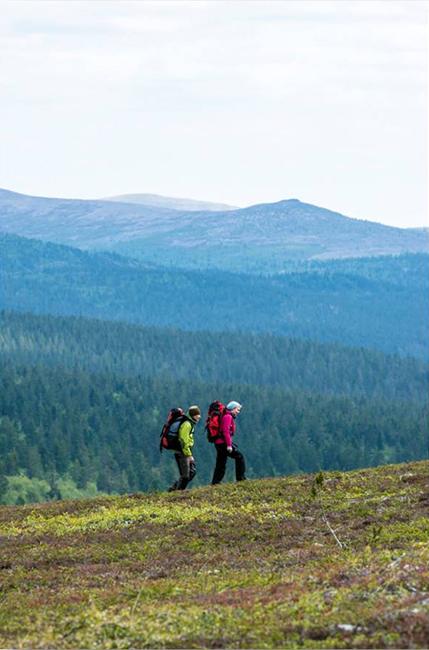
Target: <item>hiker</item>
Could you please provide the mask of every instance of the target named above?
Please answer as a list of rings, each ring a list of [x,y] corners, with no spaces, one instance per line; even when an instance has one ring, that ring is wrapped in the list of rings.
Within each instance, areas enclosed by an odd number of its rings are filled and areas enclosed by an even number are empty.
[[[195,461],[192,452],[192,448],[194,444],[194,432],[195,426],[199,421],[201,417],[201,411],[197,405],[191,405],[188,410],[178,430],[178,445],[179,449],[175,453],[175,458],[178,466],[180,477],[167,491],[184,490],[192,479],[195,477],[196,471]]]
[[[235,401],[231,401],[227,405],[220,424],[220,436],[214,441],[217,454],[215,468],[212,480],[212,486],[221,482],[225,474],[227,458],[231,458],[235,460],[236,481],[246,480],[245,473],[245,461],[243,456],[236,445],[232,441],[236,428],[235,420],[243,405]]]

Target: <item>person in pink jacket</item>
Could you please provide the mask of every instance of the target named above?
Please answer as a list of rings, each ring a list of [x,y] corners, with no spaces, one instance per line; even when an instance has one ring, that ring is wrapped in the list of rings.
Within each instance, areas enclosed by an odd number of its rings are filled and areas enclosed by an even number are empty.
[[[232,441],[236,428],[235,420],[242,408],[241,404],[235,401],[232,401],[227,404],[225,413],[222,417],[220,429],[220,436],[215,442],[215,446],[217,455],[216,460],[216,464],[212,480],[212,486],[221,482],[225,474],[227,458],[231,458],[235,460],[236,481],[241,481],[246,479],[245,474],[245,461],[243,455]]]

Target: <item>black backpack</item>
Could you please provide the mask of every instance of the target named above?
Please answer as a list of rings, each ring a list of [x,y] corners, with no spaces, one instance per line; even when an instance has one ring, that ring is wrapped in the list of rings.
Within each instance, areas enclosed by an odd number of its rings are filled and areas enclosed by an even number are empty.
[[[181,451],[181,447],[178,435],[179,429],[182,423],[189,418],[185,414],[184,410],[178,406],[170,410],[165,423],[163,426],[160,436],[160,453],[163,449]]]

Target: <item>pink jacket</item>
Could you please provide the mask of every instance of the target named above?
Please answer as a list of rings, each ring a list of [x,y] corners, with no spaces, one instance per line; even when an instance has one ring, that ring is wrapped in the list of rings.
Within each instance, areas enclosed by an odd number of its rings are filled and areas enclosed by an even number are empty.
[[[215,442],[215,444],[226,444],[227,448],[232,446],[232,438],[235,432],[236,426],[234,417],[228,412],[222,417],[220,433],[222,437],[218,438]]]

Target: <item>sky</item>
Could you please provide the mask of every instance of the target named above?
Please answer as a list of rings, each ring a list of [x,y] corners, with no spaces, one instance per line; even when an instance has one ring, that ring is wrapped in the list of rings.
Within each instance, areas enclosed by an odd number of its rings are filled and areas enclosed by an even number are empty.
[[[294,198],[355,217],[402,227],[428,226],[428,81],[427,72],[428,2],[411,0],[257,1],[235,0],[130,2],[125,0],[97,1],[0,0],[0,187],[32,195],[77,198],[97,198],[126,193],[150,193],[212,201],[242,206]]]

